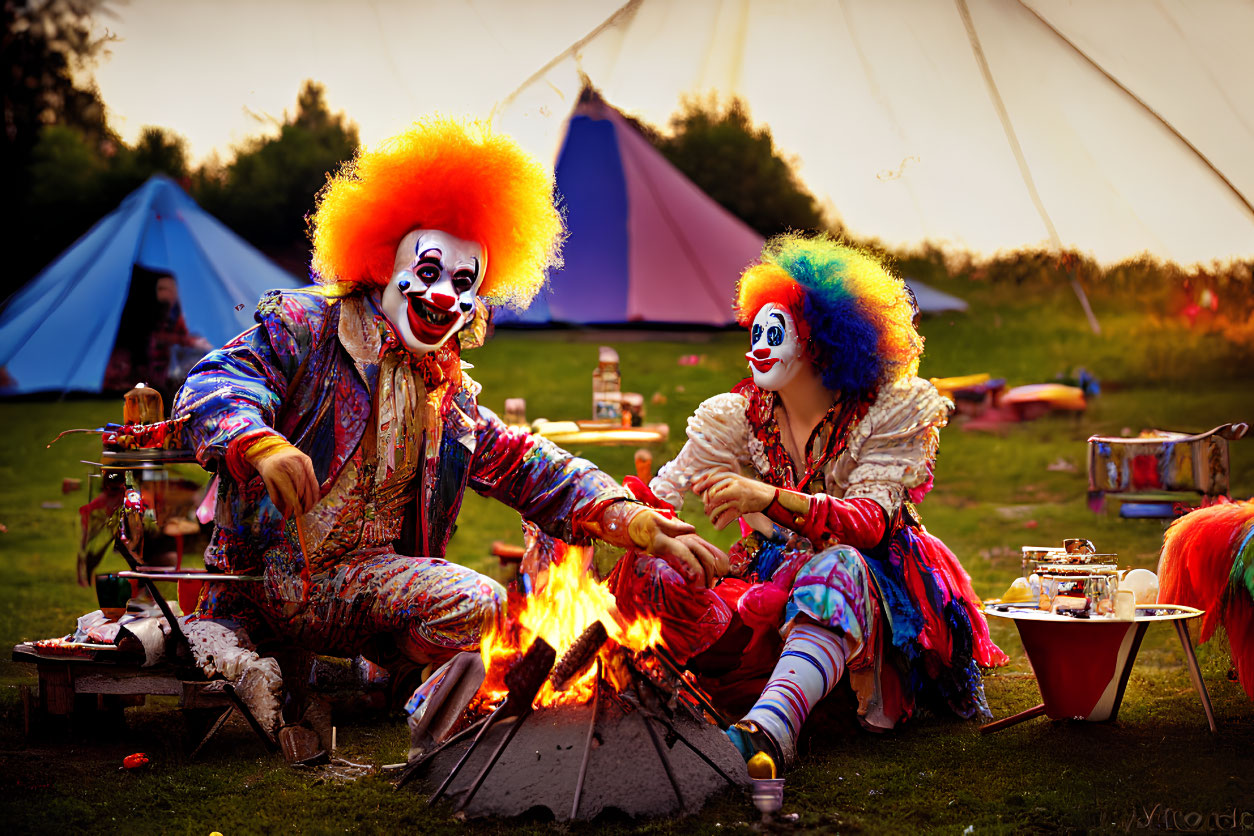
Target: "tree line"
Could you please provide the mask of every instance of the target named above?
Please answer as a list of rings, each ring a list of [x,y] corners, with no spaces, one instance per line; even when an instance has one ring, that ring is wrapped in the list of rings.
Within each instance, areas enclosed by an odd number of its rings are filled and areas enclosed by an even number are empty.
[[[226,160],[215,154],[198,166],[188,160],[186,140],[167,127],[145,126],[134,144],[125,143],[109,124],[107,106],[91,78],[91,70],[106,57],[111,36],[98,34],[92,22],[109,15],[108,0],[4,0],[4,59],[12,74],[5,89],[3,146],[5,182],[10,184],[4,228],[10,262],[0,285],[0,299],[8,297],[153,174],[165,174],[179,183],[205,209],[293,273],[303,275],[308,267],[307,217],[328,174],[352,157],[359,143],[358,127],[342,112],[332,112],[321,84],[308,79],[298,92],[293,111],[260,126],[259,133],[231,150]],[[765,236],[787,229],[824,229],[824,219],[815,200],[799,183],[788,160],[775,147],[768,129],[754,126],[742,102],[688,101],[665,132],[637,121],[637,126],[672,163],[727,209]]]

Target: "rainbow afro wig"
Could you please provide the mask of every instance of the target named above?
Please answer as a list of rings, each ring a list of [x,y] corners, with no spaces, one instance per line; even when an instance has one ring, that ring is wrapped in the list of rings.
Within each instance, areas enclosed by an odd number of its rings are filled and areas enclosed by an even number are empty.
[[[924,340],[912,325],[915,309],[911,293],[903,281],[890,273],[878,259],[858,249],[837,242],[825,235],[813,236],[787,234],[767,240],[760,262],[744,272],[737,287],[736,311],[738,323],[747,328],[762,307],[772,302],[790,310],[812,361],[821,373],[824,386],[834,391],[868,397],[884,384],[916,374]]]
[[[438,229],[485,247],[487,268],[480,293],[487,301],[519,308],[527,306],[545,282],[548,269],[560,265],[560,246],[563,235],[562,219],[554,203],[553,174],[507,136],[493,131],[486,123],[429,116],[402,133],[360,152],[334,175],[320,193],[311,223],[314,269],[322,283],[383,287],[391,278],[397,244],[406,233],[417,228]]]

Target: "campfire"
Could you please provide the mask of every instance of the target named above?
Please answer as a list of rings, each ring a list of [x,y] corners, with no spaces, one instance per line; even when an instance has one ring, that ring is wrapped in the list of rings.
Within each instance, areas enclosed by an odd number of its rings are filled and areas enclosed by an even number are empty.
[[[462,815],[515,815],[545,807],[558,820],[590,818],[612,809],[631,816],[695,812],[719,788],[748,784],[743,761],[721,730],[726,722],[699,688],[671,659],[662,640],[661,623],[653,618],[624,619],[606,585],[593,578],[590,549],[560,546],[537,595],[511,595],[506,618],[483,638],[480,657],[456,659],[432,687],[414,735],[423,739],[398,783],[403,785],[422,773],[436,787],[429,801],[452,797]]]
[[[598,674],[594,661],[599,661],[601,674],[617,691],[630,688],[630,676],[624,663],[625,653],[640,654],[662,645],[660,620],[647,617],[626,622],[616,608],[614,597],[605,585],[592,577],[590,547],[559,547],[560,553],[547,570],[547,580],[540,595],[513,598],[505,624],[490,632],[481,644],[488,694],[498,701],[505,698],[504,677],[539,637],[552,647],[565,668],[555,669],[536,696],[536,706],[574,705],[590,702],[595,691]]]

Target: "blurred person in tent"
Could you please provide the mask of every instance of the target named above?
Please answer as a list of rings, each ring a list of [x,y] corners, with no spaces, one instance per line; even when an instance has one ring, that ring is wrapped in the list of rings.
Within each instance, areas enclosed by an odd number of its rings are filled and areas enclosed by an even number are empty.
[[[836,688],[852,690],[863,727],[889,730],[922,705],[947,709],[964,718],[989,717],[979,667],[1004,664],[1008,658],[990,639],[979,598],[954,554],[924,528],[915,506],[930,489],[940,433],[953,405],[916,374],[923,341],[915,328],[913,299],[904,283],[872,256],[824,237],[788,235],[768,240],[760,263],[746,270],[737,288],[738,323],[750,329],[751,378],[704,402],[689,420],[685,447],[650,483],[652,498],[679,511],[686,491],[698,495],[717,529],[738,519],[743,537],[731,548],[731,575],[711,589],[694,588],[662,561],[630,554],[616,566],[610,584],[624,613],[652,612],[661,618],[666,645],[726,711],[744,717],[727,732],[747,759],[764,751],[780,769],[794,762],[800,729],[815,705]]]
[[[104,388],[109,391],[125,391],[142,382],[159,391],[167,405],[192,364],[213,347],[205,338],[190,332],[183,317],[176,278],[168,272],[151,270],[136,264],[132,271],[129,295],[119,322],[118,336],[106,370]]]
[[[158,276],[155,287],[155,293],[158,304],[158,313],[149,340],[149,357],[156,388],[160,389],[167,400],[182,383],[191,367],[214,347],[205,337],[190,332],[183,316],[177,282],[174,276],[169,274]]]
[[[443,559],[466,488],[504,502],[550,535],[575,544],[596,539],[662,556],[699,585],[726,571],[727,556],[694,534],[692,526],[640,503],[608,475],[535,434],[509,427],[476,401],[481,388],[466,373],[461,353],[486,339],[488,312],[482,299],[518,306],[528,305],[558,257],[563,225],[554,203],[552,174],[509,138],[479,123],[430,118],[358,155],[323,188],[311,224],[318,286],[263,295],[256,313],[258,325],[207,356],[192,371],[175,401],[175,416],[187,418],[186,434],[201,463],[219,473],[216,528],[205,558],[210,570],[263,576],[259,583],[208,583],[187,628],[194,647],[224,643],[227,653],[246,658],[240,669],[261,666],[252,643],[269,637],[318,654],[364,657],[391,670],[397,691],[424,667],[477,648],[482,633],[502,611],[506,593],[495,580]],[[277,671],[268,664],[263,673],[275,693]]]

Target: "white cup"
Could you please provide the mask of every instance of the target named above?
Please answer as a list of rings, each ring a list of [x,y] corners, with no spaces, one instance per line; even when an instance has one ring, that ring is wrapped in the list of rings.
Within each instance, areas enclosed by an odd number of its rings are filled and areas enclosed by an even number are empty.
[[[1115,604],[1114,617],[1116,620],[1131,621],[1135,619],[1136,603],[1136,593],[1131,589],[1119,589],[1115,594]]]

